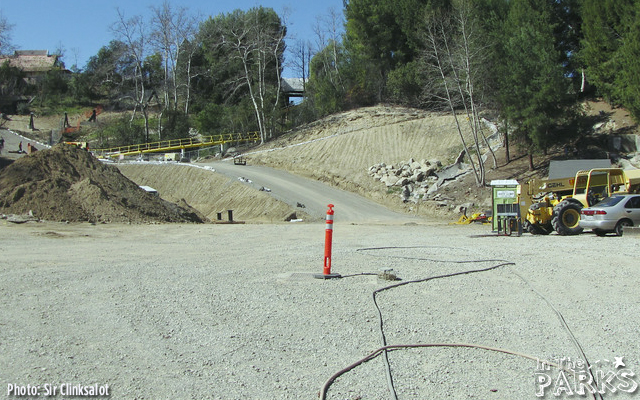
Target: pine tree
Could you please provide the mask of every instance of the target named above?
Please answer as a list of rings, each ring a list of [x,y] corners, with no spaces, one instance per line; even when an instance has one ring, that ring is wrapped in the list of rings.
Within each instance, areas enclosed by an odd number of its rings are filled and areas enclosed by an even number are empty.
[[[599,93],[609,102],[615,104],[620,104],[628,109],[635,120],[640,122],[640,68],[638,61],[640,54],[640,3],[633,0],[585,0],[582,12],[584,31],[583,49],[580,56],[587,67],[588,77],[591,83],[595,85]]]
[[[558,139],[553,136],[555,127],[566,111],[565,105],[568,95],[569,81],[566,77],[563,63],[566,57],[559,49],[558,39],[554,34],[558,28],[555,22],[551,0],[513,0],[505,27],[502,68],[500,68],[500,96],[503,111],[513,127],[517,142],[527,150],[530,158],[530,168],[533,169],[533,153],[537,150],[545,150]]]
[[[586,66],[589,81],[597,87],[599,93],[608,101],[615,102],[620,101],[620,94],[615,81],[622,68],[619,51],[624,39],[626,29],[624,25],[628,24],[629,15],[633,14],[633,6],[634,0],[584,0],[582,14],[584,37],[582,44],[581,58]]]

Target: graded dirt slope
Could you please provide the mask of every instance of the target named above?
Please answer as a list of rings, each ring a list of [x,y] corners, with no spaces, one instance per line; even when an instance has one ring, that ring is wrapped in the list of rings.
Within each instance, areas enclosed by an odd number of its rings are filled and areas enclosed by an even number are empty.
[[[157,190],[162,198],[174,202],[183,199],[191,206],[198,210],[212,221],[217,219],[217,213],[223,212],[223,219],[227,219],[227,210],[234,209],[234,220],[257,222],[281,222],[287,220],[300,218],[306,220],[310,219],[305,213],[273,198],[266,193],[254,189],[241,183],[236,179],[231,179],[205,169],[177,164],[162,165],[146,164],[122,164],[117,166],[123,174],[140,185],[150,186]]]
[[[397,196],[388,196],[386,185],[371,178],[367,172],[370,166],[379,163],[393,164],[412,158],[416,160],[439,160],[444,164],[453,162],[463,147],[452,116],[397,107],[375,106],[351,111],[326,118],[280,138],[246,154],[249,162],[271,166],[325,182],[343,189],[355,192],[393,208],[403,208]],[[470,133],[463,131],[467,139]]]
[[[382,162],[389,164],[413,159],[440,160],[445,164],[454,161],[462,147],[452,116],[396,107],[379,106],[351,111],[330,116],[281,137],[276,140],[244,152],[250,165],[265,165],[323,182],[347,191],[354,192],[399,212],[433,216],[433,207],[403,203],[397,192],[389,192],[386,185],[368,175],[370,165]],[[253,222],[278,222],[291,219],[293,215],[306,221],[316,219],[318,215],[308,216],[293,203],[285,204],[273,193],[261,192],[237,180],[244,170],[239,167],[237,176],[225,177],[202,168],[190,168],[183,165],[133,164],[119,164],[121,172],[136,183],[153,187],[167,200],[176,201],[182,198],[213,221],[218,213],[233,208],[235,219]],[[296,200],[295,193],[287,197]]]

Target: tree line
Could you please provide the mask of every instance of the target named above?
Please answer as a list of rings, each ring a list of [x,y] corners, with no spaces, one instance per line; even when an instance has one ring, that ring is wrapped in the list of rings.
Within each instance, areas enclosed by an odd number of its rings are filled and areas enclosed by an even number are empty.
[[[318,19],[314,41],[288,40],[286,15],[279,15],[272,8],[256,7],[204,19],[191,15],[187,8],[176,8],[167,2],[150,10],[153,18],[127,17],[120,10],[112,28],[114,39],[91,58],[85,67],[70,76],[52,71],[38,88],[24,88],[5,65],[0,68],[2,91],[36,90],[40,99],[52,102],[70,99],[79,104],[105,102],[111,107],[132,110],[128,121],[121,121],[122,126],[136,126],[139,139],[182,137],[191,126],[204,133],[259,131],[263,142],[291,127],[339,111],[383,102],[434,110],[449,110],[457,116],[461,137],[465,123],[472,133],[472,143],[463,143],[470,160],[485,140],[480,122],[481,113],[490,110],[499,117],[509,139],[533,156],[578,133],[579,100],[587,95],[600,95],[613,105],[625,106],[636,120],[640,120],[638,57],[640,53],[640,1],[630,0],[345,0],[343,12],[334,11]],[[280,85],[285,62],[305,81],[305,100],[294,108],[285,102]],[[0,36],[6,44],[8,23],[0,17]],[[479,162],[477,176],[480,182],[483,175]]]

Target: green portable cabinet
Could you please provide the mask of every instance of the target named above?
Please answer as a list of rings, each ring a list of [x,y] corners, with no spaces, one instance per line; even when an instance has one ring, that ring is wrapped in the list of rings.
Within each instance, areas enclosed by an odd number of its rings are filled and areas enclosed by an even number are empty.
[[[492,188],[492,231],[498,231],[498,204],[513,204],[518,202],[519,183],[515,180],[492,180],[490,184]]]

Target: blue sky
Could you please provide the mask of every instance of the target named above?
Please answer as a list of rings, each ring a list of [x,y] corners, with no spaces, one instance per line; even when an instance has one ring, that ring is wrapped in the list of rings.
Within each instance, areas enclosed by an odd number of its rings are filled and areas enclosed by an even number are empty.
[[[11,42],[17,49],[30,50],[47,50],[52,53],[59,48],[64,49],[64,62],[67,67],[77,64],[80,68],[84,67],[89,57],[96,55],[99,49],[115,38],[109,27],[117,20],[116,7],[128,17],[141,14],[147,21],[151,16],[150,6],[160,7],[164,1],[132,0],[95,0],[0,0],[0,13],[14,27],[11,31]],[[321,0],[317,1],[299,0],[235,0],[231,1],[209,0],[169,0],[173,8],[186,7],[191,14],[203,16],[203,20],[210,16],[231,12],[236,9],[248,10],[252,7],[260,6],[273,8],[281,16],[284,10],[288,9],[289,16],[287,45],[291,48],[295,39],[315,41],[315,35],[313,30],[317,17],[326,17],[332,8],[342,16],[343,0]],[[292,73],[285,69],[284,77],[291,77]]]

